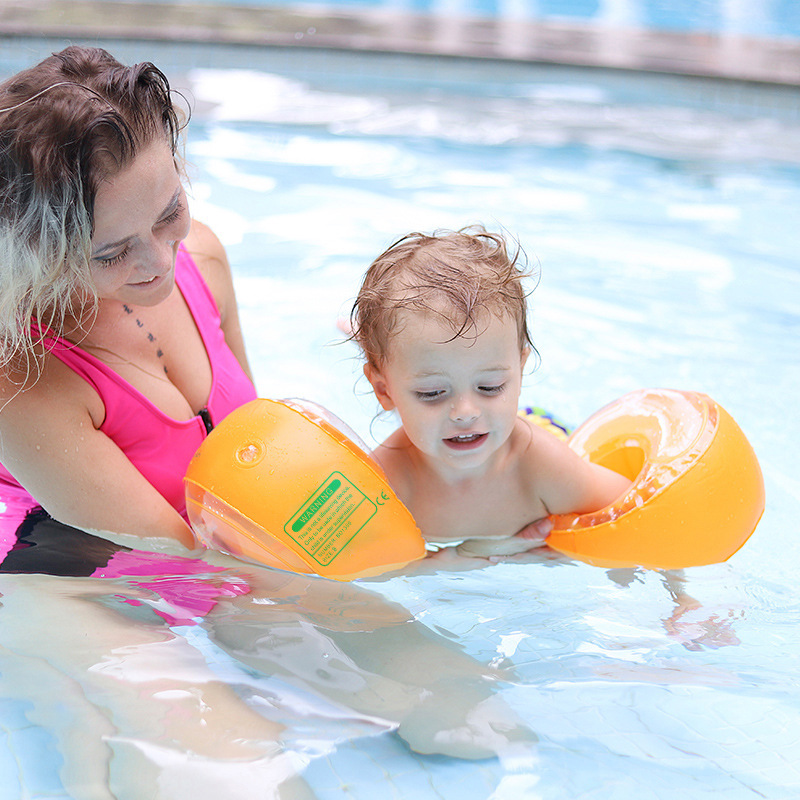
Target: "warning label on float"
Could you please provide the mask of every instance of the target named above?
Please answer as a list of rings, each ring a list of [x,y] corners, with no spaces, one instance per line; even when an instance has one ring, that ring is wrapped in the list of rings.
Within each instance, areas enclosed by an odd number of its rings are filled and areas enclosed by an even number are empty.
[[[285,533],[299,545],[321,565],[328,565],[377,511],[377,506],[341,473],[333,472],[314,492],[284,526]]]

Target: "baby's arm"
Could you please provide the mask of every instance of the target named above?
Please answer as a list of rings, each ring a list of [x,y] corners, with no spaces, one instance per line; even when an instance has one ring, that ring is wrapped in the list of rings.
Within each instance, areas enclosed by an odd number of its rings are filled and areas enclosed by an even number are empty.
[[[630,487],[630,481],[622,475],[581,458],[563,442],[544,431],[533,429],[534,437],[526,455],[538,495],[549,514],[586,513],[597,511],[611,504]]]
[[[547,514],[576,513],[587,513],[599,510],[611,504],[629,488],[630,480],[608,469],[583,460],[562,441],[538,428],[533,428],[533,437],[523,459],[523,467]],[[553,526],[550,518],[544,517],[531,522],[510,539],[495,543],[491,540],[464,543],[458,547],[466,555],[487,557],[493,561],[500,561],[543,545]]]

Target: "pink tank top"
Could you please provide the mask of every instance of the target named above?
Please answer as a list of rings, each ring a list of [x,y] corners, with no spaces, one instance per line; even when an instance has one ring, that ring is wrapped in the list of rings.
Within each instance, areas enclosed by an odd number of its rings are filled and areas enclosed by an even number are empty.
[[[48,344],[52,346],[52,354],[87,381],[97,392],[105,407],[105,419],[99,429],[116,443],[134,465],[180,514],[186,517],[183,478],[189,462],[210,428],[234,409],[256,397],[255,388],[225,341],[218,307],[190,254],[181,245],[176,260],[176,283],[185,300],[201,336],[211,365],[212,383],[206,408],[190,420],[175,420],[163,413],[141,393],[96,357],[60,337],[48,337]],[[28,512],[39,505],[0,463],[0,562],[13,543],[16,530]]]

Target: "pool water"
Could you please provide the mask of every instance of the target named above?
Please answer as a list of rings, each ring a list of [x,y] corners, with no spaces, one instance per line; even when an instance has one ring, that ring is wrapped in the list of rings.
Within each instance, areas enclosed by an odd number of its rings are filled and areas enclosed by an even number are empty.
[[[153,58],[196,105],[187,145],[194,215],[212,226],[229,249],[250,356],[261,396],[310,398],[332,409],[370,443],[381,439],[394,423],[378,418],[355,352],[337,328],[371,259],[402,233],[482,222],[517,237],[542,276],[532,298],[532,329],[541,364],[525,378],[522,402],[544,406],[573,423],[630,389],[659,386],[706,391],[742,426],[760,458],[766,481],[767,510],[754,536],[728,563],[686,570],[685,577],[592,567],[543,551],[520,563],[360,583],[365,593],[303,580],[304,593],[279,586],[258,611],[223,606],[213,626],[167,626],[149,610],[159,602],[131,582],[2,576],[0,583],[0,797],[253,797],[497,799],[648,798],[795,798],[800,792],[800,603],[798,597],[800,490],[794,444],[800,440],[800,270],[797,263],[797,212],[800,207],[800,90],[528,65],[321,52],[167,47],[107,45],[124,59]],[[389,720],[348,701],[346,685],[335,702],[312,689],[336,644],[367,630],[371,596],[408,616],[408,648],[428,631],[434,649],[500,671],[495,697],[538,737],[480,761],[414,753]],[[179,717],[190,697],[203,697],[205,725],[214,728],[216,707],[230,716],[224,746],[196,741],[180,750]],[[272,626],[296,633],[308,676],[260,669]],[[285,755],[264,765],[263,720],[279,728]],[[167,703],[172,715],[146,719],[136,708],[147,696]],[[38,57],[30,43],[6,54],[7,73]],[[301,781],[270,795],[270,776],[301,773]],[[73,630],[104,633],[76,651]],[[42,41],[41,54],[60,45]]]

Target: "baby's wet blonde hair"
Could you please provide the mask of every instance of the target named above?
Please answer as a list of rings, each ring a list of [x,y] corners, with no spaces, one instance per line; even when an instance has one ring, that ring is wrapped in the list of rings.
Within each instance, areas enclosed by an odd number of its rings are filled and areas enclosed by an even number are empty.
[[[359,345],[369,366],[378,369],[385,363],[393,336],[398,330],[403,312],[430,314],[446,322],[453,329],[453,339],[479,335],[479,323],[486,313],[499,318],[506,316],[515,322],[521,351],[529,348],[535,352],[528,327],[527,293],[523,283],[533,275],[526,266],[523,249],[517,244],[510,250],[505,237],[478,225],[456,230],[437,230],[430,234],[415,232],[402,237],[375,259],[368,269],[351,312],[352,337]]]

